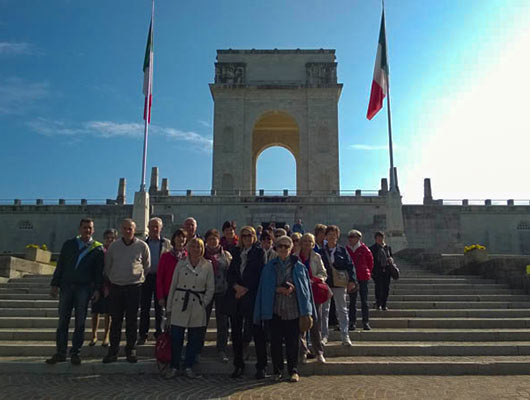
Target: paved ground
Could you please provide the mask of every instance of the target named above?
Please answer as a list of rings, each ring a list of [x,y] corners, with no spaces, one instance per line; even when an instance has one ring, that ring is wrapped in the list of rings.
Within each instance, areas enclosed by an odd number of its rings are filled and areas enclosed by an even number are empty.
[[[299,383],[256,381],[252,379],[234,380],[221,375],[208,376],[192,381],[182,377],[168,381],[156,375],[69,376],[61,375],[0,375],[0,398],[46,399],[87,399],[91,398],[106,399],[275,399],[424,399],[432,400],[439,399],[484,399],[530,399],[530,376],[460,376],[456,377],[426,376],[323,376],[303,377]]]

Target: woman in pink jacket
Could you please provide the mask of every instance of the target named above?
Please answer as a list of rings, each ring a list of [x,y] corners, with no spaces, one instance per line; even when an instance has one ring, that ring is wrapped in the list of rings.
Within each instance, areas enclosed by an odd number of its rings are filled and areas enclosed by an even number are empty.
[[[167,297],[168,297],[174,271],[177,264],[180,260],[187,256],[187,252],[185,247],[186,241],[186,232],[182,229],[177,229],[173,234],[171,238],[172,250],[162,254],[158,266],[156,288],[156,293],[159,304],[162,307],[166,307]]]
[[[363,327],[364,330],[371,330],[369,323],[368,287],[368,283],[371,277],[371,273],[373,268],[373,256],[369,248],[361,241],[362,237],[362,233],[357,230],[351,230],[348,234],[348,244],[346,248],[352,260],[356,270],[357,278],[359,285],[359,290],[349,294],[350,298],[349,311],[349,330],[356,330],[356,307],[357,293],[360,293]]]

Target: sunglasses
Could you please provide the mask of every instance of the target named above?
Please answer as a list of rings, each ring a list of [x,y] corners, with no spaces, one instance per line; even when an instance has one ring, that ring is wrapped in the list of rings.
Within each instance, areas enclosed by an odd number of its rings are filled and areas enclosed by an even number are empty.
[[[286,249],[290,248],[290,245],[286,244],[278,244],[276,247],[279,249],[284,248],[282,249]]]

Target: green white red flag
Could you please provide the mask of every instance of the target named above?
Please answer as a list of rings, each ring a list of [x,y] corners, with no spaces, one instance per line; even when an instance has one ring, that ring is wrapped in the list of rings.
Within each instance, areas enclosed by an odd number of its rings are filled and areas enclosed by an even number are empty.
[[[388,84],[388,76],[389,72],[387,60],[387,55],[386,40],[385,27],[384,10],[382,15],[377,54],[375,64],[369,104],[367,114],[367,118],[370,120],[383,108],[383,101],[387,94]]]
[[[144,60],[143,68],[144,76],[143,88],[143,92],[145,96],[144,111],[144,119],[150,124],[151,116],[152,92],[153,70],[153,61],[154,57],[153,50],[153,24],[151,19],[148,36],[145,55]]]

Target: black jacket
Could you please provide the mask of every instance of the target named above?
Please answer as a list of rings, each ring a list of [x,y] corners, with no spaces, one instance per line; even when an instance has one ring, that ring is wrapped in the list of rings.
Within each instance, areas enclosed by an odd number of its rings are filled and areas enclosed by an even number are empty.
[[[376,243],[369,247],[369,248],[373,255],[374,261],[374,267],[372,271],[372,277],[384,276],[385,275],[390,275],[390,270],[388,267],[388,258],[392,256],[392,252],[390,246],[387,245],[381,246]]]
[[[51,283],[51,286],[55,286],[59,287],[65,284],[90,284],[96,289],[100,289],[102,285],[103,279],[104,255],[102,243],[94,242],[90,250],[81,260],[76,269],[76,263],[81,252],[78,243],[77,238],[67,240],[63,245]]]
[[[235,247],[232,251],[233,258],[227,273],[227,280],[228,288],[225,297],[222,312],[229,315],[234,316],[237,314],[252,318],[255,300],[260,280],[261,273],[265,262],[265,253],[259,244],[255,243],[247,254],[247,263],[242,275],[240,271],[241,261],[241,247]],[[244,296],[239,299],[235,299],[235,291],[233,287],[236,283],[247,288],[248,292]]]
[[[334,261],[333,266],[338,270],[346,270],[348,273],[350,282],[356,282],[356,272],[352,261],[345,247],[338,245],[337,246],[334,256]],[[333,275],[331,267],[332,266],[329,258],[327,245],[325,245],[320,251],[322,258],[328,277],[326,282],[330,287],[334,287],[333,280]]]

